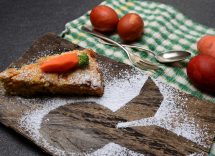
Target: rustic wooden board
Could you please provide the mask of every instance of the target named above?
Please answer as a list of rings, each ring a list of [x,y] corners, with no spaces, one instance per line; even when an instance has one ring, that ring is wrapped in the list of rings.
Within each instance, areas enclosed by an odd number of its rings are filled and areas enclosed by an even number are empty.
[[[118,88],[125,89],[122,93],[115,93],[119,96],[114,99],[108,99],[108,95],[104,95],[107,100],[85,98],[55,97],[45,97],[25,98],[14,96],[5,95],[2,87],[0,87],[0,101],[1,105],[0,114],[0,122],[13,129],[32,141],[47,152],[54,155],[83,155],[87,154],[96,155],[181,155],[198,154],[207,155],[213,140],[215,127],[215,105],[195,98],[179,91],[157,80],[152,79],[146,75],[140,76],[140,72],[125,64],[119,63],[102,56],[97,55],[97,58],[105,78],[108,89],[109,82],[114,82],[118,81],[122,86],[115,84]],[[12,66],[19,67],[24,64],[29,63],[41,56],[49,54],[81,48],[64,40],[52,33],[48,33],[34,42],[30,49],[19,59],[10,65]],[[141,88],[134,96],[131,91],[135,90],[135,84]],[[114,102],[108,104],[108,100]],[[117,91],[117,88],[111,90],[112,91]],[[116,98],[125,98],[124,103],[122,99]],[[126,84],[124,88],[123,83]],[[121,103],[121,105],[116,104]]]

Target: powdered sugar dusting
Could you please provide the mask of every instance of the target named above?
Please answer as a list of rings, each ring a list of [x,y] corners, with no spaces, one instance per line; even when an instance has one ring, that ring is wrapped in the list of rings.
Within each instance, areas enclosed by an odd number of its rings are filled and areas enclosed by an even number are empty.
[[[126,148],[114,143],[110,143],[106,145],[102,148],[98,150],[91,154],[89,155],[94,156],[116,156],[114,155],[121,156],[145,156],[142,154],[140,154],[127,149],[128,148]]]
[[[45,116],[51,111],[59,107],[67,104],[71,104],[80,102],[84,104],[86,102],[94,102],[100,105],[104,106],[108,108],[114,112],[118,110],[135,97],[139,94],[141,89],[148,78],[148,76],[141,73],[141,72],[134,69],[131,72],[125,69],[120,71],[117,76],[113,77],[111,75],[112,69],[110,68],[111,64],[104,64],[100,63],[100,67],[104,75],[105,83],[105,91],[103,96],[99,98],[54,98],[41,100],[40,104],[32,111],[26,113],[22,118],[20,122],[20,126],[24,128],[31,136],[35,142],[41,145],[53,153],[57,155],[82,155],[79,153],[69,153],[58,148],[52,145],[44,138],[40,132],[41,125]],[[178,135],[182,136],[194,142],[206,147],[207,131],[207,125],[202,129],[198,124],[194,117],[188,115],[190,114],[186,110],[186,103],[188,99],[180,93],[175,89],[161,82],[163,81],[152,79],[157,86],[162,94],[164,99],[161,104],[155,115],[155,116],[139,120],[121,123],[117,124],[117,128],[123,128],[135,126],[146,126],[155,125],[163,128],[173,132]],[[133,152],[117,144],[113,143],[109,143],[102,148],[92,153],[86,155],[123,155],[121,156],[130,155],[143,155],[138,153]],[[30,103],[27,100],[26,103]],[[183,120],[178,120],[179,118]]]
[[[154,117],[151,117],[134,121],[128,122],[120,123],[116,126],[119,128],[131,127],[136,126],[149,126],[153,125],[161,127],[171,131],[178,135],[182,136],[190,140],[203,146],[208,147],[205,143],[207,139],[207,132],[208,130],[206,125],[204,129],[200,128],[197,121],[192,117],[188,115],[188,112],[186,112],[186,107],[185,103],[187,102],[187,98],[185,96],[181,96],[175,89],[165,84],[158,80],[154,80],[155,83],[158,87],[160,91],[164,98],[164,99],[161,104]]]
[[[72,98],[66,99],[58,98],[54,98],[44,101],[44,103],[34,110],[25,114],[22,118],[21,123],[21,127],[25,128],[28,133],[34,138],[35,142],[41,144],[50,151],[51,151],[57,155],[79,155],[76,153],[69,153],[51,145],[43,137],[40,132],[41,124],[45,116],[51,111],[59,107],[64,105],[69,104],[80,102],[96,102],[96,103],[106,107],[113,111],[116,111],[122,107],[136,96],[138,95],[142,87],[148,78],[148,76],[142,74],[138,71],[133,71],[131,75],[127,70],[120,72],[119,77],[108,77],[110,71],[105,67],[101,67],[103,69],[105,80],[105,92],[102,98]],[[197,122],[196,122],[195,118],[189,116],[186,111],[186,106],[187,98],[173,88],[163,83],[159,80],[152,79],[158,87],[160,91],[164,98],[161,104],[154,117],[151,117],[134,121],[121,123],[117,124],[117,128],[122,128],[136,126],[146,126],[155,125],[171,131],[178,135],[182,136],[190,140],[203,146],[207,146],[205,143],[207,138],[204,136],[207,136],[207,125],[203,129],[199,127]],[[133,152],[117,144],[113,143],[109,143],[102,148],[88,155],[117,155],[135,155],[141,155],[141,154]],[[184,119],[179,121],[175,118],[180,118]]]
[[[203,152],[202,152],[200,153],[193,153],[187,156],[204,156],[208,154]]]
[[[105,89],[104,94],[102,97],[98,98],[70,98],[66,99],[64,98],[54,98],[47,100],[43,101],[43,104],[38,108],[32,111],[27,113],[23,116],[21,120],[20,125],[22,127],[31,135],[35,142],[42,144],[43,146],[51,151],[57,155],[64,155],[66,151],[63,151],[49,144],[42,136],[40,132],[41,124],[44,117],[46,115],[51,111],[59,107],[64,105],[69,104],[80,102],[94,102],[101,105],[106,107],[113,111],[116,111],[138,95],[142,87],[146,81],[148,77],[147,75],[144,75],[138,71],[134,70],[130,73],[126,70],[122,70],[119,75],[119,77],[110,77],[107,68],[101,67],[104,69],[103,71],[105,79]],[[72,155],[72,153],[68,154]]]

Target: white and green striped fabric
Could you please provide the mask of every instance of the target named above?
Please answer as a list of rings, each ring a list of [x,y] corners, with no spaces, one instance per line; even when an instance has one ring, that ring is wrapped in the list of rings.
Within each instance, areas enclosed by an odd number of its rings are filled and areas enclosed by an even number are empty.
[[[192,57],[196,55],[198,52],[196,48],[196,43],[203,35],[207,34],[211,34],[215,35],[215,29],[209,28],[198,23],[194,22],[172,7],[170,6],[158,3],[146,1],[130,0],[107,0],[101,4],[107,5],[115,9],[119,16],[121,17],[127,13],[131,12],[138,13],[144,20],[144,33],[143,37],[139,40],[137,44],[141,45],[143,48],[151,50],[158,54],[170,50],[184,50],[192,52]],[[83,25],[91,25],[89,19],[89,12],[77,19],[66,24],[66,28],[61,35],[66,39],[70,41],[83,47],[90,48],[94,50],[98,53],[106,56],[115,60],[130,64],[128,58],[124,52],[120,49],[116,47],[107,46],[100,43],[92,36],[81,31],[80,28]],[[186,74],[186,65],[190,58],[186,60],[178,63],[173,66],[165,65],[162,66],[162,69],[150,73],[153,77],[161,79],[165,82],[174,87],[185,92],[193,95],[201,99],[208,100],[215,103],[215,97],[209,96],[199,91],[190,83]],[[146,53],[133,50],[133,52],[140,56],[153,62],[158,63],[154,58],[146,54]],[[115,40],[120,42],[120,38],[116,35],[112,35],[111,38]],[[215,156],[215,146],[211,151],[211,156],[213,152]]]

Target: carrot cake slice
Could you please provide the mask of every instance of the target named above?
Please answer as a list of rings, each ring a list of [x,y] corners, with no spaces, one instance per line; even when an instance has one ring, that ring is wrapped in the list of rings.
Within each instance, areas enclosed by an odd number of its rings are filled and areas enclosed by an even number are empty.
[[[103,77],[99,69],[98,64],[96,61],[95,54],[92,50],[85,49],[81,51],[76,50],[50,56],[43,57],[39,59],[34,63],[22,66],[20,69],[13,68],[9,68],[4,71],[0,73],[0,81],[2,82],[6,92],[13,95],[30,96],[37,94],[44,94],[73,95],[83,95],[102,96],[104,91]],[[73,57],[74,54],[76,54],[80,60],[72,58],[75,61],[71,62],[67,56],[67,55]],[[80,58],[81,54],[85,57]],[[87,57],[87,61],[85,60]]]

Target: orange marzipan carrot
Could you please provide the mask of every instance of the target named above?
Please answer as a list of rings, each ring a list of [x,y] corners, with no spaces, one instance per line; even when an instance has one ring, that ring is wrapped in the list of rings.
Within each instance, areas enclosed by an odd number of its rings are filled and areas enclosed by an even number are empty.
[[[40,65],[40,69],[44,72],[57,72],[59,73],[66,72],[74,68],[78,65],[79,59],[77,53],[67,53],[69,54],[65,54],[52,58],[51,58],[47,60],[41,64]]]

